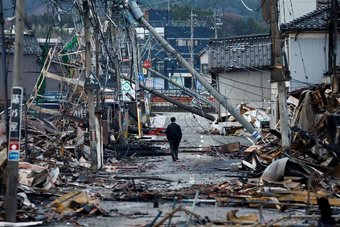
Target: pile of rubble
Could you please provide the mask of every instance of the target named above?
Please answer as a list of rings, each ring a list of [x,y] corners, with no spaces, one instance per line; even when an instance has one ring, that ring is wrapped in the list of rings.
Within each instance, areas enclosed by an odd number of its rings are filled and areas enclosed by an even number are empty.
[[[105,216],[118,215],[103,209],[99,205],[101,200],[122,201],[139,201],[152,202],[164,201],[173,202],[175,197],[178,201],[190,201],[193,205],[204,202],[214,203],[221,207],[244,207],[260,209],[275,209],[279,212],[294,209],[307,209],[307,215],[294,216],[295,219],[308,220],[309,215],[325,224],[335,224],[339,217],[340,196],[339,135],[340,116],[338,112],[339,102],[335,95],[323,88],[305,90],[297,94],[291,94],[288,101],[291,112],[291,153],[284,153],[280,144],[280,132],[276,129],[263,131],[264,138],[256,144],[246,147],[238,143],[229,143],[218,147],[213,146],[210,151],[203,151],[211,155],[216,155],[239,160],[216,170],[235,174],[233,178],[221,179],[218,183],[208,184],[193,184],[188,187],[174,189],[158,187],[148,182],[155,181],[170,184],[170,180],[158,176],[144,175],[152,168],[163,168],[156,162],[145,162],[142,166],[129,161],[138,154],[138,149],[133,150],[133,144],[129,148],[115,144],[106,147],[104,154],[105,165],[99,172],[91,169],[91,156],[86,129],[80,124],[60,118],[53,120],[40,119],[25,117],[22,125],[25,134],[21,142],[22,153],[19,165],[18,211],[17,220],[35,223],[59,221],[64,219],[76,223],[78,218],[84,216],[101,215]],[[176,206],[166,215],[156,217],[152,226],[159,226],[179,212],[183,212],[192,218],[194,224],[229,224],[233,223],[244,224],[255,223],[272,225],[283,222],[285,219],[265,221],[260,214],[237,215],[238,209],[227,211],[226,220],[214,220],[198,215],[194,211],[181,206]],[[144,148],[142,153],[147,156],[169,155],[159,147],[152,148],[151,143],[156,142],[161,144],[167,143],[163,134],[161,139],[135,142],[134,147]],[[1,189],[3,193],[6,185],[6,150],[3,146],[0,157],[1,177]],[[247,114],[255,125],[267,118],[265,112],[249,109]],[[4,196],[0,201],[0,212],[4,214]],[[259,115],[261,119],[252,119]]]

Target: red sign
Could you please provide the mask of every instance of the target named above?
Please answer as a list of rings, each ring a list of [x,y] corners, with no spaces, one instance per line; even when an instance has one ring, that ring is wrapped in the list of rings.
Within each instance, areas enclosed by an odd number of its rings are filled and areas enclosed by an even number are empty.
[[[17,141],[10,141],[10,142],[9,146],[10,150],[20,150],[19,142]]]
[[[145,60],[143,64],[143,68],[147,69],[151,68],[151,61],[149,60]]]

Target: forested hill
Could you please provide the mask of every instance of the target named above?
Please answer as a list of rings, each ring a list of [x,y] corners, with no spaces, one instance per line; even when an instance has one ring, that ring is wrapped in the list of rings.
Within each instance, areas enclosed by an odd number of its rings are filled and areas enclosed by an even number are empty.
[[[209,9],[213,11],[217,10],[223,13],[229,13],[238,15],[243,16],[257,16],[259,10],[258,10],[261,6],[261,0],[141,0],[139,1],[143,6],[155,9],[167,9],[169,1],[171,5],[180,5],[195,8],[205,9]]]
[[[223,23],[218,32],[218,37],[222,37],[255,34],[264,33],[268,32],[268,25],[263,22],[261,8],[261,0],[137,0],[143,9],[155,10],[158,9],[167,9],[170,5],[174,20],[188,20],[192,8],[194,14],[198,15],[198,20],[202,21],[206,21],[209,27],[213,27],[216,21],[214,14],[219,16],[219,22]],[[25,0],[25,9],[28,16],[27,22],[38,37],[44,37],[48,27],[53,27],[52,36],[58,36],[57,31],[54,31],[56,27],[64,27],[62,28],[72,27],[72,14],[64,14],[61,20],[58,14],[57,16],[56,9],[68,11],[72,6],[73,0]],[[5,16],[9,17],[13,16],[13,4],[14,0],[4,0]],[[94,1],[103,3],[106,0],[96,0]]]
[[[255,34],[266,33],[269,31],[268,25],[263,22],[261,6],[261,0],[138,0],[144,8],[153,10],[158,9],[168,9],[169,4],[174,20],[188,20],[192,8],[195,15],[198,15],[198,20],[205,20],[213,28],[215,21],[214,15],[220,15],[218,22],[222,22],[223,24],[218,31],[219,37],[224,37]]]
[[[196,8],[204,9],[217,10],[223,13],[229,13],[238,15],[243,16],[256,16],[259,12],[255,10],[260,8],[261,4],[261,0],[140,0],[136,2],[138,2],[143,6],[148,8],[157,9],[167,9],[169,1],[171,6],[175,5],[186,6]],[[51,5],[55,2],[62,4],[66,2],[74,2],[70,0],[69,1],[65,0],[60,1],[56,0],[25,0],[26,10],[27,14],[37,13],[40,14],[39,9],[46,8],[44,5]],[[10,17],[13,13],[13,0],[4,0],[5,15]],[[253,9],[254,11],[249,10]]]

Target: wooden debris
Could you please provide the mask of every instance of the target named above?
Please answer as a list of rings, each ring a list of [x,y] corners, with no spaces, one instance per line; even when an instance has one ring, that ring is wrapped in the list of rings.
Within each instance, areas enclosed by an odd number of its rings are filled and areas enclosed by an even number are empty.
[[[0,169],[3,168],[3,167],[7,161],[7,148],[6,148],[0,151]]]
[[[221,145],[221,148],[220,148],[222,152],[238,152],[240,149],[240,143],[238,142],[234,142],[236,143],[231,143],[223,145]]]
[[[227,212],[226,217],[227,221],[235,223],[250,224],[254,224],[260,221],[256,213],[253,213],[242,215],[237,216],[236,213],[239,211],[237,210],[232,210]]]
[[[60,213],[67,212],[75,212],[75,207],[81,205],[87,204],[91,205],[94,201],[90,199],[86,191],[72,191],[60,197],[49,204],[48,203],[47,207],[55,207],[56,211],[56,212]]]

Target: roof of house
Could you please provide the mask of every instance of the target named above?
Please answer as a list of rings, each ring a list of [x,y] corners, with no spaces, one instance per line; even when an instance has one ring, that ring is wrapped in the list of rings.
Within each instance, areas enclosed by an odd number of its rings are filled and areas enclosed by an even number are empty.
[[[34,35],[30,34],[25,34],[24,37],[24,45],[23,54],[28,55],[39,55],[43,52],[42,51],[41,47],[40,47],[36,37]],[[9,54],[14,54],[14,50],[15,48],[14,44],[15,36],[14,34],[10,35],[6,34],[5,38],[6,48],[6,53]],[[0,53],[2,53],[2,45],[1,36],[0,39]]]
[[[239,45],[243,44],[252,45],[258,44],[271,42],[271,39],[269,34],[252,34],[254,35],[237,36],[229,37],[225,38],[211,39],[210,38],[209,45],[216,43],[228,43],[228,45]]]
[[[209,56],[209,62],[208,66],[209,70],[217,72],[222,71],[231,71],[238,70],[246,68],[265,68],[271,66],[271,39],[269,34],[259,34],[255,35],[243,36],[224,38],[225,39],[214,39],[210,40],[208,52]]]
[[[285,32],[290,31],[321,31],[328,30],[328,23],[327,21],[330,15],[330,8],[323,8],[311,12],[294,20],[290,22],[285,24],[281,24],[280,29],[281,27],[281,31]]]

